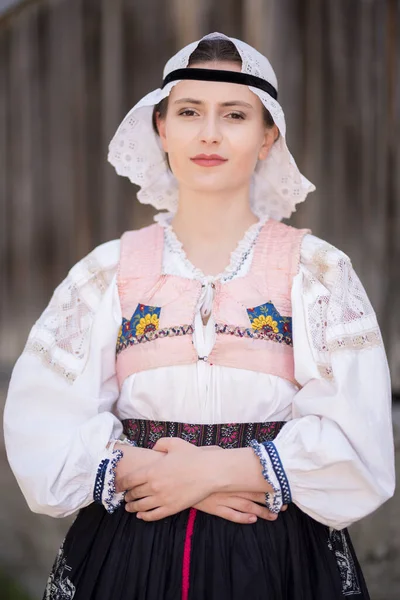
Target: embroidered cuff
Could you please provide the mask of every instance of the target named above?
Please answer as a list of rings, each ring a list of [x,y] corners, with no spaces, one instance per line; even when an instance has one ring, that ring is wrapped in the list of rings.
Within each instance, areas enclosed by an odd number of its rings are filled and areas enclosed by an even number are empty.
[[[273,492],[266,492],[266,505],[269,510],[274,513],[279,513],[283,505],[291,501],[289,485],[278,454],[272,442],[260,443],[253,439],[249,444],[259,459],[262,467],[262,474],[266,481],[271,485]],[[274,467],[276,463],[279,463],[280,469]],[[272,448],[268,445],[272,444]]]
[[[270,466],[278,483],[282,496],[282,504],[289,504],[292,500],[291,492],[289,482],[278,452],[275,445],[272,441],[262,443],[268,455],[270,463]]]
[[[115,486],[116,468],[119,461],[123,456],[123,451],[118,449],[114,449],[115,443],[137,446],[137,444],[129,440],[113,440],[109,445],[107,449],[107,455],[100,463],[97,472],[94,486],[93,497],[95,503],[102,504],[110,515],[123,503],[125,492],[116,493]]]

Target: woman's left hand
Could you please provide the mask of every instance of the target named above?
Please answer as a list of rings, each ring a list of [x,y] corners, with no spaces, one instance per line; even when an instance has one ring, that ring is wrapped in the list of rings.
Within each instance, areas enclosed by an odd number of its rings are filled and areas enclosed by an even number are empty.
[[[163,457],[152,465],[135,471],[125,476],[118,481],[118,490],[128,490],[125,496],[126,508],[127,512],[137,512],[137,517],[147,521],[155,521],[177,513],[198,503],[208,496],[214,491],[210,471],[204,452],[199,448],[181,439],[175,438],[162,438],[154,445],[154,450],[166,453]]]

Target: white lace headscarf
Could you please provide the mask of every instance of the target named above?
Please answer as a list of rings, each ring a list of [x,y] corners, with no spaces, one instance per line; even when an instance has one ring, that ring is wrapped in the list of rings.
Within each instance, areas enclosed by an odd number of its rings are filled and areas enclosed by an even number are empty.
[[[119,175],[127,176],[131,182],[141,187],[137,197],[140,202],[153,205],[157,209],[175,213],[178,205],[178,183],[170,169],[159,137],[154,131],[152,121],[153,109],[161,100],[168,96],[171,90],[180,81],[171,81],[163,89],[159,88],[146,95],[133,107],[123,120],[110,143],[108,159]],[[304,201],[308,193],[315,190],[315,186],[302,175],[288,149],[285,138],[286,126],[282,107],[267,92],[252,86],[248,86],[251,91],[258,96],[271,115],[280,132],[280,136],[271,149],[266,159],[258,161],[252,178],[250,202],[253,212],[260,218],[269,217],[278,220],[289,217],[295,209],[296,204]],[[205,36],[200,40],[190,44],[183,48],[166,63],[163,73],[163,78],[173,71],[187,67],[191,55],[202,40],[223,39],[231,41],[236,48],[242,60],[242,73],[262,78],[278,90],[276,76],[267,58],[244,42],[217,32]]]

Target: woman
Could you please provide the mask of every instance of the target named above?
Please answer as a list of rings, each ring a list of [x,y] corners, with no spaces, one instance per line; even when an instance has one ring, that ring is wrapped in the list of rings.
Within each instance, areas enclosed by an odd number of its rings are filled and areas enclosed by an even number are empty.
[[[109,159],[118,172],[140,186],[139,200],[170,212],[159,215],[157,223],[99,247],[73,267],[30,334],[27,345],[14,369],[5,412],[6,443],[10,463],[31,509],[60,518],[81,509],[58,554],[45,591],[45,599],[203,599],[336,600],[346,596],[369,597],[346,527],[374,510],[393,494],[394,478],[389,375],[384,350],[373,309],[346,255],[308,232],[280,224],[315,187],[301,175],[286,145],[284,115],[277,101],[277,80],[268,60],[243,42],[215,33],[184,48],[165,65],[163,87],[144,97],[124,119],[111,142]]]

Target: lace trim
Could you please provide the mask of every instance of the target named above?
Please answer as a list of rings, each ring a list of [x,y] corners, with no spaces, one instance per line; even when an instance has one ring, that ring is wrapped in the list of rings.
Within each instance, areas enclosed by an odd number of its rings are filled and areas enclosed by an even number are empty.
[[[317,364],[317,366],[319,373],[322,378],[327,380],[329,381],[333,381],[334,377],[333,376],[333,370],[331,366],[326,364]]]
[[[262,467],[262,474],[264,478],[271,486],[274,493],[266,492],[266,505],[269,511],[278,515],[283,505],[282,496],[282,492],[280,488],[279,481],[275,472],[269,455],[264,444],[260,444],[255,440],[251,440],[250,445],[256,455],[259,459]]]
[[[210,282],[220,281],[225,282],[234,278],[239,272],[248,257],[267,218],[263,218],[249,227],[235,249],[231,252],[229,265],[219,274],[214,276],[206,275],[198,268],[194,266],[188,258],[182,244],[178,238],[170,222],[171,216],[167,213],[164,215],[158,216],[157,220],[164,229],[165,242],[169,250],[180,257],[186,268],[191,274],[194,279]]]
[[[325,346],[330,354],[344,349],[359,350],[382,346],[383,342],[381,334],[379,329],[375,329],[361,334],[342,336],[334,339]],[[334,381],[334,376],[332,366],[328,363],[317,363],[317,367],[320,375],[323,379],[330,381]]]
[[[100,462],[97,472],[94,486],[93,497],[94,502],[100,504],[102,503],[102,495],[103,491],[106,471],[110,461],[107,457]]]
[[[104,487],[102,496],[102,503],[109,514],[111,514],[123,504],[125,492],[117,493],[115,488],[116,468],[118,463],[123,457],[123,452],[120,450],[114,450],[112,454],[113,458],[109,461],[104,480]]]
[[[273,470],[277,478],[282,495],[282,500],[283,504],[289,504],[292,500],[291,492],[289,483],[278,452],[273,442],[269,441],[263,443],[264,446],[269,456]]]
[[[71,384],[76,380],[78,373],[71,370],[53,358],[50,347],[46,347],[39,341],[33,339],[27,341],[24,352],[32,354],[40,358],[43,365],[47,367],[55,373],[63,377]]]
[[[383,340],[379,329],[375,329],[361,334],[342,336],[334,339],[327,344],[327,350],[331,353],[345,349],[359,350],[383,346]],[[332,366],[328,363],[317,363],[318,370],[321,377],[329,381],[334,381],[334,376]]]
[[[93,255],[89,255],[74,266],[67,278],[57,287],[49,304],[33,327],[28,338],[24,351],[39,357],[42,363],[71,384],[75,381],[82,370],[87,356],[91,329],[95,312],[98,304],[111,281],[115,271],[115,266],[106,269],[101,266]]]
[[[99,465],[96,476],[93,493],[93,499],[95,503],[103,505],[109,514],[111,514],[122,505],[125,495],[125,491],[117,493],[115,486],[116,470],[118,463],[123,457],[123,451],[119,449],[114,449],[115,443],[123,444],[133,446],[137,446],[136,442],[126,439],[122,440],[113,440],[109,447],[109,457],[104,458]]]
[[[360,334],[343,336],[335,339],[328,343],[328,348],[329,352],[334,352],[343,349],[359,349],[377,347],[383,344],[382,338],[379,329],[378,329]]]
[[[360,350],[383,345],[378,325],[371,328],[371,317],[375,320],[375,314],[364,288],[353,268],[350,259],[343,253],[328,243],[317,239],[317,245],[311,256],[303,260],[303,264],[307,269],[304,280],[304,303],[308,318],[308,327],[311,344],[320,375],[325,379],[332,380],[333,376],[331,364],[331,353],[344,349]],[[350,326],[355,330],[353,334],[338,335],[330,339],[329,332],[341,327]],[[362,322],[367,322],[369,329],[363,332],[365,326]]]

